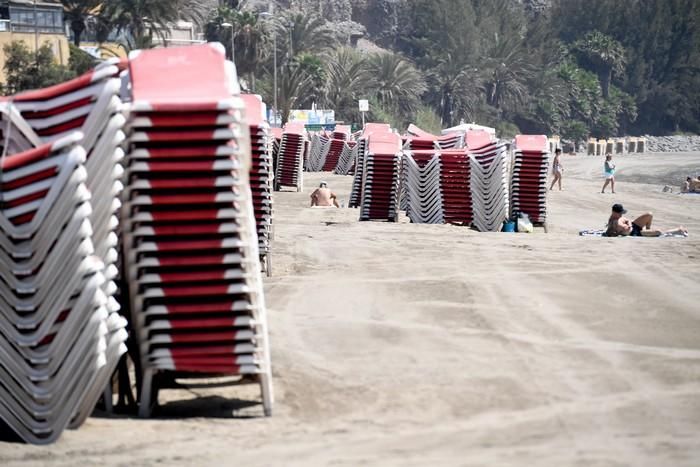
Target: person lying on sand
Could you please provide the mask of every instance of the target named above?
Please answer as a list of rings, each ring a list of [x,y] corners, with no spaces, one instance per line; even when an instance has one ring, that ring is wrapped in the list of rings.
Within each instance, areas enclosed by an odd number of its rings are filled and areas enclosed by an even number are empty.
[[[336,195],[327,187],[327,183],[324,181],[322,181],[317,189],[310,195],[311,201],[311,207],[330,207],[332,206],[339,207]]]
[[[606,236],[633,236],[656,237],[669,234],[687,235],[688,231],[682,226],[667,231],[655,230],[651,229],[653,217],[652,213],[648,212],[637,217],[633,222],[623,216],[628,211],[620,204],[613,204],[612,211],[607,225]]]

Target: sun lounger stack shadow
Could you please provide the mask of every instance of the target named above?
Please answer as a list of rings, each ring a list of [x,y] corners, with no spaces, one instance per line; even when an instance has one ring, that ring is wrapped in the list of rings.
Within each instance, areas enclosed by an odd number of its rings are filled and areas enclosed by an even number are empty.
[[[511,212],[513,216],[523,213],[527,214],[533,223],[546,224],[547,208],[547,176],[549,165],[549,155],[547,137],[543,135],[516,135],[514,145],[514,158],[511,182]]]
[[[320,132],[314,132],[310,138],[309,151],[307,162],[305,166],[305,170],[311,172],[316,172],[321,171],[330,146],[330,139],[324,134]]]
[[[131,53],[130,69],[132,100],[129,121],[125,195],[122,213],[125,273],[129,286],[131,320],[139,350],[142,376],[139,411],[140,416],[148,416],[157,400],[160,376],[186,377],[239,376],[238,383],[255,382],[260,385],[265,415],[272,412],[272,392],[266,314],[255,220],[249,179],[250,161],[249,132],[243,116],[244,105],[238,94],[235,67],[225,60],[223,47],[218,43],[187,47],[156,49]]]
[[[121,355],[126,351],[126,321],[116,313],[120,306],[110,296],[115,285],[106,279],[104,265],[95,254],[90,216],[98,208],[91,203],[91,195],[87,187],[86,152],[80,144],[84,139],[79,131],[33,149],[5,156],[1,162],[0,189],[2,215],[0,219],[0,392],[0,420],[24,441],[37,444],[47,444],[57,439],[65,428],[79,426],[94,406]]]
[[[303,191],[303,166],[306,152],[308,149],[308,142],[303,124],[293,123],[288,123],[285,127],[282,134],[278,155],[275,176],[275,189],[279,190],[284,186],[296,188],[297,192]]]
[[[509,217],[508,175],[508,162],[506,144],[492,141],[491,137],[486,131],[474,130],[466,132],[466,142],[471,162],[470,185],[472,197],[473,217],[472,225],[478,230],[484,232],[491,232],[500,231],[504,221]]]
[[[376,220],[397,221],[399,210],[401,171],[401,139],[399,135],[391,132],[382,133],[376,132],[369,135],[367,153],[364,159],[362,185],[362,197],[360,209],[360,221]]]
[[[261,265],[267,276],[271,276],[271,260],[270,243],[272,231],[273,213],[273,202],[272,197],[273,181],[272,158],[270,152],[268,124],[265,120],[263,102],[259,96],[247,94],[241,96],[245,106],[246,123],[249,129],[251,149],[251,166],[249,174],[256,224]]]

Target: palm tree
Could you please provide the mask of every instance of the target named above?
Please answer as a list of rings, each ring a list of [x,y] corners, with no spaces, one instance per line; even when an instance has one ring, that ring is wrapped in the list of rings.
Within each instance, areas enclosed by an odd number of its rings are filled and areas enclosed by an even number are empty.
[[[481,59],[481,67],[487,104],[499,110],[513,110],[525,102],[528,92],[527,81],[533,76],[533,66],[530,62],[529,55],[518,38],[513,36],[507,37],[497,36]]]
[[[606,35],[598,31],[592,31],[585,35],[584,38],[574,43],[573,48],[579,55],[599,77],[603,97],[607,99],[609,95],[609,89],[613,74],[622,72],[626,63],[625,50],[621,43]]]
[[[367,73],[372,77],[374,86],[372,92],[380,105],[387,109],[394,109],[404,114],[410,114],[414,113],[420,101],[420,97],[427,89],[425,81],[419,71],[408,61],[396,53],[376,53],[369,57],[366,66]]]
[[[220,6],[213,17],[205,25],[205,36],[208,41],[217,41],[223,44],[229,50],[232,44],[231,35],[233,34],[234,51],[235,55],[234,60],[239,74],[248,76],[250,86],[253,91],[255,90],[255,72],[260,64],[268,36],[263,29],[263,23],[258,19],[258,15],[253,12],[236,10],[227,6]]]
[[[316,14],[309,14],[305,12],[290,10],[283,13],[275,19],[276,34],[283,40],[278,40],[279,46],[286,48],[286,54],[287,61],[291,61],[296,55],[307,52],[312,52],[316,53],[324,51],[332,47],[336,41],[333,33],[323,18]],[[280,50],[284,53],[284,49]]]
[[[366,71],[363,57],[355,50],[347,47],[343,47],[330,54],[326,61],[325,85],[323,103],[329,108],[335,109],[342,118],[348,120],[355,120],[357,112],[357,102],[359,98],[368,97],[371,89],[374,85],[371,77]]]
[[[451,53],[447,53],[444,58],[438,59],[437,64],[427,73],[427,78],[430,89],[428,100],[438,111],[441,123],[445,126],[450,127],[463,117],[473,113],[477,102],[483,94],[484,90],[477,68],[461,60],[455,58]]]
[[[102,32],[113,29],[119,32],[126,32],[129,37],[129,48],[143,48],[150,47],[154,35],[164,40],[167,39],[167,33],[171,24],[179,20],[189,20],[201,24],[206,15],[209,1],[204,0],[110,0],[104,2],[100,14]]]
[[[310,92],[313,87],[313,83],[312,78],[304,68],[298,64],[294,63],[289,63],[283,67],[281,76],[278,80],[278,104],[282,119],[282,124],[285,124],[289,118],[290,112],[301,99]]]
[[[64,20],[69,23],[74,36],[73,41],[75,46],[80,46],[81,37],[86,28],[86,20],[90,17],[95,14],[96,10],[102,5],[103,1],[101,0],[60,0],[64,8]]]

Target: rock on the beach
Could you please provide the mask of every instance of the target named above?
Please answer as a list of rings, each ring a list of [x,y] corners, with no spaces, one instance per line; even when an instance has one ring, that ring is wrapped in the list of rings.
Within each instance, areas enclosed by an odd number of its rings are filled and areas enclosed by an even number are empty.
[[[647,151],[652,152],[691,152],[700,151],[700,136],[690,135],[677,135],[675,136],[646,136],[647,146]]]

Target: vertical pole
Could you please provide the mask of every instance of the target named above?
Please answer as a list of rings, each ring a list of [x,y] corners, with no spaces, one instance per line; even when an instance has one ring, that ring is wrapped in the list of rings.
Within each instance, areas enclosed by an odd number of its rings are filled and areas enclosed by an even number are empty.
[[[273,96],[273,114],[274,122],[276,125],[277,119],[276,114],[277,116],[278,95],[277,72],[277,33],[275,29],[273,39],[273,75],[273,85],[274,89]]]
[[[236,61],[236,56],[233,51],[234,51],[233,46],[233,40],[235,37],[233,34],[233,26],[231,26],[231,60],[235,65]]]
[[[33,9],[35,28],[35,54],[38,58],[39,39],[38,22],[37,8],[36,1],[37,0],[34,0],[33,3]]]
[[[365,124],[365,113],[364,111],[360,113],[362,113],[362,127],[364,130]]]

